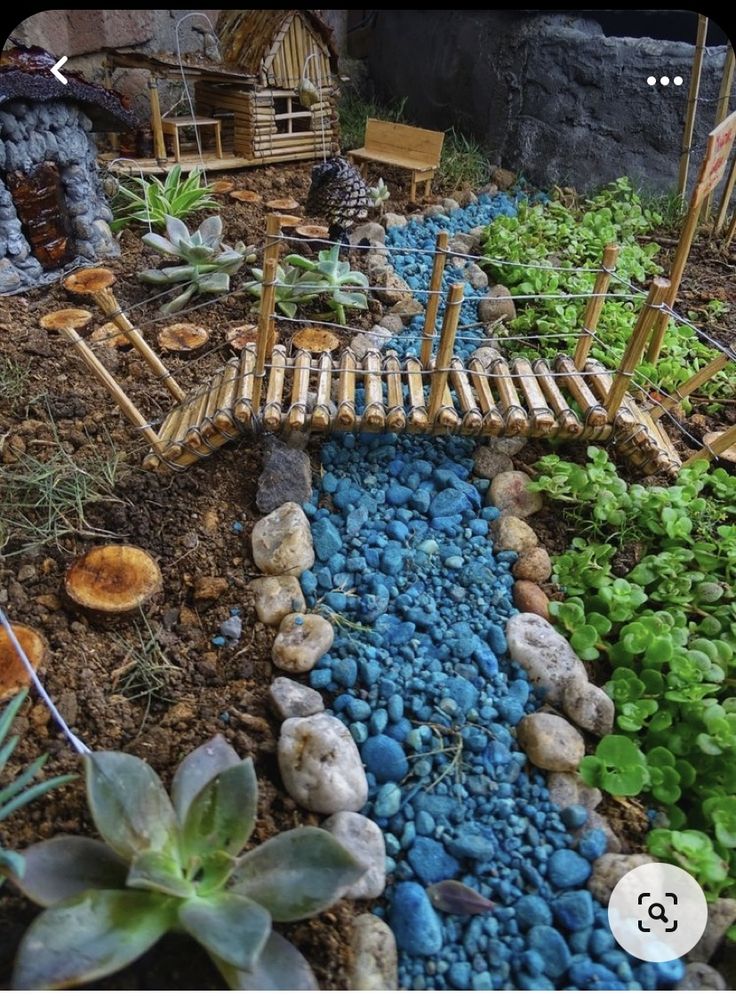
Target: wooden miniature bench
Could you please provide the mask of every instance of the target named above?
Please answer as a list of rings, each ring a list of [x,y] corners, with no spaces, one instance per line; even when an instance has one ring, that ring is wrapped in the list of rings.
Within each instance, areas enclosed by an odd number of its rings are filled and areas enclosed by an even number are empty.
[[[347,154],[349,159],[363,162],[370,161],[382,163],[411,171],[410,199],[415,201],[417,182],[424,182],[424,197],[429,196],[432,180],[439,165],[445,133],[369,118],[366,123],[364,144],[361,148],[352,150]]]
[[[221,139],[221,121],[217,118],[203,117],[199,116],[193,117],[162,118],[161,125],[163,135],[172,137],[175,162],[181,162],[181,155],[179,137],[179,129],[194,127],[211,127],[214,131],[216,158],[223,159],[223,153]]]

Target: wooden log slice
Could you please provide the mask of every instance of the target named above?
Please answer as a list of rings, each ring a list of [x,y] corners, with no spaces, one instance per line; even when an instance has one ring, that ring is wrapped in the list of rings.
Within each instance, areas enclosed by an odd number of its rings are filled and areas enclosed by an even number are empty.
[[[236,325],[228,331],[226,335],[228,344],[236,353],[240,353],[246,345],[256,343],[258,338],[258,326],[253,324]]]
[[[162,588],[162,576],[157,563],[146,551],[134,546],[112,544],[95,547],[74,561],[68,569],[65,578],[65,592],[74,604],[86,611],[117,616],[135,611],[143,607]]]
[[[0,702],[9,698],[31,685],[31,679],[8,635],[4,628],[0,627]],[[11,623],[16,638],[29,660],[34,670],[38,671],[46,661],[49,653],[48,643],[43,635],[33,628],[21,624]]]
[[[235,189],[235,182],[231,179],[221,179],[212,183],[211,188],[211,192],[216,195],[222,195],[230,193]]]
[[[299,204],[295,199],[287,197],[288,198],[276,198],[266,202],[266,207],[270,210],[280,212],[292,212],[299,208]]]
[[[313,225],[303,225],[295,228],[295,234],[303,238],[322,240],[327,239],[329,235],[329,230],[327,226]]]
[[[91,296],[113,285],[116,279],[112,271],[105,268],[87,268],[73,273],[66,277],[63,282],[64,287],[68,290],[84,296]]]
[[[326,329],[317,327],[305,327],[296,332],[292,339],[292,344],[295,348],[305,350],[316,353],[325,352],[331,352],[338,348],[340,344],[339,340],[333,333]]]
[[[261,203],[262,199],[261,195],[254,191],[250,190],[232,190],[230,193],[230,197],[235,200],[245,203],[251,203],[256,204]]]
[[[205,328],[188,323],[176,323],[165,327],[158,333],[158,344],[164,350],[172,352],[188,352],[199,348],[209,340],[209,333]]]

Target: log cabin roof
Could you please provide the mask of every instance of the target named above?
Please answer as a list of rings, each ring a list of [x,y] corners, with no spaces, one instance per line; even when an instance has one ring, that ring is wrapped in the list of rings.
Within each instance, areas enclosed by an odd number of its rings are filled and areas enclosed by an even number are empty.
[[[295,15],[299,15],[305,22],[307,26],[325,46],[333,73],[337,74],[337,54],[331,29],[313,10],[226,10],[221,13],[217,23],[217,31],[224,62],[250,75],[257,76],[262,72],[264,62],[280,32]]]

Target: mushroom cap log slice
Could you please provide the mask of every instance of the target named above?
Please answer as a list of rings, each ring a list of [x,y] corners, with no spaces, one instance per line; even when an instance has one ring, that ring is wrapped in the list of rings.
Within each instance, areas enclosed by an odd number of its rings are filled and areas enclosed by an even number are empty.
[[[10,698],[31,684],[31,679],[4,628],[0,628],[0,701]],[[47,641],[37,630],[21,624],[11,623],[16,638],[36,672],[43,665],[49,652]]]
[[[209,333],[205,328],[188,323],[176,323],[162,329],[158,336],[158,343],[162,349],[175,352],[182,352],[194,350],[205,344],[209,338]]]
[[[107,268],[90,268],[74,272],[64,279],[63,285],[68,290],[81,295],[91,296],[113,285],[116,280],[114,273]]]
[[[307,350],[311,352],[330,352],[336,349],[340,344],[338,338],[332,333],[326,329],[315,327],[306,327],[299,330],[292,338],[292,345],[297,348]]]
[[[312,225],[304,225],[295,229],[296,234],[302,237],[310,239],[327,239],[329,234],[329,230],[326,226]]]
[[[133,611],[141,607],[153,597],[162,587],[162,576],[156,561],[145,551],[137,547],[125,545],[105,545],[93,548],[73,562],[68,569],[65,578],[65,590],[68,597],[77,605],[84,609],[110,614],[121,614]]]
[[[257,342],[259,329],[257,325],[253,324],[246,324],[233,327],[226,334],[228,345],[235,351],[239,353],[245,346]]]
[[[299,206],[299,204],[294,198],[279,198],[266,201],[266,207],[271,210],[288,212],[296,210]]]
[[[83,309],[67,308],[48,313],[42,316],[39,321],[40,326],[47,331],[57,331],[63,328],[69,328],[76,329],[84,327],[92,318],[92,314],[88,311]]]
[[[246,203],[260,203],[262,199],[261,195],[254,191],[248,190],[234,190],[230,192],[230,196],[232,199]]]
[[[235,182],[230,179],[222,179],[214,182],[211,187],[212,194],[226,194],[232,192],[235,186]]]

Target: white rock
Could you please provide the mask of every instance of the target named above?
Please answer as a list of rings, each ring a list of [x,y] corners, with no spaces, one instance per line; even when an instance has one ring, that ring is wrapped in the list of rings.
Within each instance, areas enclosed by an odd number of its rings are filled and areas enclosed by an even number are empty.
[[[562,707],[569,719],[579,727],[601,737],[612,732],[615,713],[614,703],[603,689],[587,681],[572,681],[564,688]]]
[[[393,228],[399,228],[407,226],[407,218],[402,214],[390,212],[386,212],[383,219],[384,223],[386,229]]]
[[[385,867],[386,853],[383,833],[376,823],[358,813],[352,812],[339,812],[328,818],[323,824],[323,828],[331,832],[344,847],[353,854],[358,861],[367,867],[365,874],[344,892],[343,897],[353,899],[369,899],[376,898],[382,894],[385,888],[386,880]]]
[[[386,330],[394,335],[402,332],[404,327],[404,323],[399,315],[385,314],[378,321],[374,329],[379,328]]]
[[[378,299],[386,304],[391,305],[412,297],[412,290],[406,281],[394,271],[388,269],[383,273],[376,271],[373,284],[377,288],[374,292]]]
[[[259,578],[252,581],[250,586],[254,594],[256,613],[261,623],[272,626],[278,626],[283,618],[290,613],[306,611],[306,603],[299,582],[296,577],[285,575]]]
[[[354,336],[350,343],[350,347],[355,354],[357,359],[363,359],[367,352],[374,350],[382,351],[393,336],[389,330],[379,325],[374,325],[370,331],[366,332],[361,332]]]
[[[579,732],[563,718],[552,713],[538,712],[524,717],[517,725],[517,737],[520,745],[534,765],[543,770],[552,771],[576,771],[585,753],[585,744]]]
[[[258,568],[268,575],[289,575],[297,577],[313,566],[315,558],[309,522],[302,509],[295,502],[287,502],[256,523],[252,533],[253,558]]]
[[[348,730],[338,719],[324,712],[311,717],[288,719],[282,724],[278,746],[278,758],[280,771],[287,792],[298,804],[311,811],[330,815],[344,810],[359,811],[367,802],[368,786],[358,749]]]
[[[562,704],[565,690],[571,682],[587,682],[587,674],[583,664],[572,649],[568,641],[547,621],[533,613],[521,613],[510,618],[507,624],[506,633],[509,650],[513,658],[524,667],[532,681],[546,691],[546,700],[557,707]]]
[[[512,470],[503,472],[496,475],[491,484],[490,491],[490,503],[504,512],[522,518],[526,518],[540,510],[543,506],[543,499],[539,493],[527,490],[532,479],[525,472]]]
[[[551,801],[562,809],[577,804],[583,805],[590,811],[595,810],[602,800],[602,794],[599,789],[585,784],[577,772],[551,772],[547,778],[547,785]]]
[[[277,667],[291,673],[303,673],[312,669],[319,660],[330,648],[334,640],[334,630],[329,621],[317,614],[292,613],[284,617],[272,648],[272,660]]]
[[[321,694],[316,690],[284,676],[280,676],[273,681],[269,688],[269,695],[271,703],[277,715],[283,720],[296,717],[302,718],[324,711],[324,704]]]
[[[353,956],[348,978],[350,991],[398,990],[397,950],[395,938],[389,926],[374,914],[366,913],[354,918],[351,948]]]
[[[515,516],[503,514],[491,523],[491,532],[494,542],[494,548],[503,551],[512,551],[522,554],[537,549],[539,541],[536,533],[524,520]]]
[[[471,263],[467,268],[465,274],[466,279],[475,290],[483,290],[488,287],[488,276],[484,270],[476,263]]]
[[[349,237],[350,245],[357,246],[362,240],[366,239],[370,242],[384,244],[386,233],[384,227],[380,224],[374,221],[368,221],[354,228]]]
[[[719,898],[708,904],[708,916],[705,931],[701,938],[695,946],[688,954],[689,960],[693,961],[708,962],[716,951],[720,944],[726,932],[736,920],[736,899],[726,898]]]
[[[587,888],[602,905],[607,905],[613,890],[620,879],[629,871],[644,864],[652,863],[656,860],[648,854],[624,854],[606,853],[596,860],[593,865],[593,871],[587,883]]]

